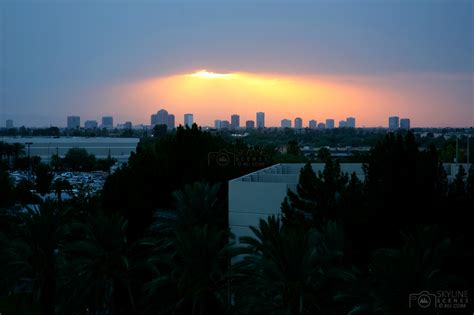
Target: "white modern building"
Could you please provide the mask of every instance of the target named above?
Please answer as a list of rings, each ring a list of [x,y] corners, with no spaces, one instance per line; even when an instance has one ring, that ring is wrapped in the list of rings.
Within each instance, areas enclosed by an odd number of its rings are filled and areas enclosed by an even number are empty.
[[[271,215],[281,216],[281,205],[287,194],[288,189],[295,191],[299,180],[300,170],[306,165],[302,163],[285,163],[271,166],[229,181],[229,208],[229,226],[237,241],[242,236],[253,236],[249,226],[257,226],[260,219],[265,219]],[[355,172],[360,180],[364,180],[364,173],[362,167],[362,163],[340,163],[341,171],[350,175]],[[443,166],[448,176],[448,181],[452,181],[457,173],[460,164],[452,163],[445,163]],[[324,163],[313,163],[312,168],[316,173],[324,170]],[[462,164],[465,170],[469,170],[470,164]]]

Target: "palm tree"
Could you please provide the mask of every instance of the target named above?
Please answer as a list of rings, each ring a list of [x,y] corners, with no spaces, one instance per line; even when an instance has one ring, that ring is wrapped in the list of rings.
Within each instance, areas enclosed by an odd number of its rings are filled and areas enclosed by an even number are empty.
[[[40,302],[41,314],[46,315],[54,314],[54,299],[56,288],[56,257],[58,244],[60,235],[59,231],[61,222],[60,213],[56,203],[49,201],[31,208],[27,206],[23,212],[18,212],[14,215],[19,222],[16,230],[7,236],[3,236],[1,241],[0,255],[3,267],[0,270],[0,278],[5,279],[10,286],[13,292],[20,290],[32,293],[35,300]]]
[[[73,222],[65,228],[65,236],[67,240],[62,243],[60,248],[61,256],[61,262],[60,279],[61,289],[59,310],[70,312],[82,311],[87,308],[91,311],[107,311],[113,314],[134,312],[135,304],[130,285],[131,264],[129,254],[129,245],[125,235],[128,222],[118,215],[105,216],[101,213],[93,216],[89,216],[85,222]]]
[[[55,193],[57,197],[58,202],[61,203],[62,201],[62,193],[63,191],[70,192],[72,189],[72,185],[65,179],[57,179],[52,183],[51,188]]]
[[[331,280],[345,276],[345,270],[338,268],[342,253],[342,237],[340,228],[335,224],[331,222],[320,230],[283,227],[279,220],[272,216],[266,220],[260,220],[259,228],[251,227],[255,237],[241,237],[240,242],[247,246],[240,249],[241,259],[232,266],[232,290],[237,313],[270,314],[325,314],[328,309],[334,308],[333,301],[333,293],[329,285]]]

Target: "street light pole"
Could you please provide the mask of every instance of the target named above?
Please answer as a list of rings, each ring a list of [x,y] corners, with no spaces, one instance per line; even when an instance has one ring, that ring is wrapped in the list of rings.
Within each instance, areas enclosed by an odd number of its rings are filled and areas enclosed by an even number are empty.
[[[31,144],[34,144],[31,142],[26,142],[25,144],[27,145],[28,149],[28,160],[29,168],[28,177],[28,181],[31,181],[31,175],[32,171],[30,155],[30,148]]]

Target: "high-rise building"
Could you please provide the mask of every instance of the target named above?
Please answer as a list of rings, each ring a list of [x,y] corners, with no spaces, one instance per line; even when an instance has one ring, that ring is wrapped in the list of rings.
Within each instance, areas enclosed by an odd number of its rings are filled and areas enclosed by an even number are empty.
[[[184,114],[184,126],[188,126],[190,129],[192,126],[194,121],[193,120],[193,114],[189,113],[185,113],[187,114]]]
[[[353,117],[348,117],[346,120],[346,127],[351,128],[356,128],[356,119]]]
[[[255,122],[252,120],[247,120],[246,123],[246,129],[254,129],[255,127]]]
[[[88,120],[84,122],[84,128],[87,129],[94,129],[98,128],[98,122],[95,120]]]
[[[175,127],[175,115],[173,114],[168,114],[167,121],[167,129],[169,130],[173,130]]]
[[[399,128],[399,117],[397,116],[393,116],[389,117],[388,125],[389,129],[394,130]]]
[[[231,127],[232,129],[236,129],[240,127],[240,116],[236,114],[235,114],[231,116]]]
[[[75,129],[80,127],[80,116],[68,116],[67,119],[67,128],[70,129]]]
[[[257,112],[256,115],[256,127],[259,128],[265,128],[265,113],[263,112]]]
[[[401,119],[400,120],[400,128],[403,129],[410,129],[410,119],[408,118],[403,118]]]
[[[111,116],[103,116],[102,119],[102,123],[101,127],[103,128],[107,128],[109,129],[113,128],[113,117]]]
[[[300,117],[296,117],[298,118],[295,118],[294,123],[294,127],[297,129],[302,129],[303,127],[303,122],[301,118]]]
[[[6,128],[14,128],[13,120],[9,119],[7,119],[6,122]]]
[[[281,128],[291,128],[291,120],[287,119],[283,119],[282,121],[281,119]]]
[[[123,128],[129,130],[133,129],[132,128],[132,122],[128,121],[124,123]]]
[[[327,129],[331,129],[334,128],[335,124],[334,123],[334,119],[326,119],[326,127]]]
[[[160,109],[157,113],[157,124],[160,125],[168,125],[168,112],[164,109]]]
[[[309,128],[312,129],[316,129],[317,127],[317,121],[315,120],[310,120],[309,123]]]
[[[343,120],[339,121],[338,127],[340,128],[344,128],[347,127],[347,123],[346,120]]]
[[[159,124],[158,123],[158,115],[156,114],[152,114],[151,116],[151,120],[150,121],[152,129],[155,125]]]
[[[323,123],[319,123],[318,125],[318,129],[325,129],[326,127],[327,126]]]
[[[230,122],[227,120],[222,120],[221,123],[221,128],[224,129],[229,129],[231,126]]]
[[[219,129],[218,130],[222,128],[222,121],[220,120],[216,120],[215,119],[214,124],[215,129]]]

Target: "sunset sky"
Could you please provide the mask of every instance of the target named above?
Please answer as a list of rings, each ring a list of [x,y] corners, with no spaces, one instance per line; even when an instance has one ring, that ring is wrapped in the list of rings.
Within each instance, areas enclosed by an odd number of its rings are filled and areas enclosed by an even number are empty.
[[[323,1],[271,1],[267,0],[215,1],[6,1],[0,2],[0,126],[4,127],[5,119],[12,118],[16,126],[66,126],[66,115],[81,115],[81,123],[89,119],[100,120],[101,115],[113,115],[116,123],[131,122],[149,124],[151,114],[162,108],[176,115],[178,124],[183,122],[183,113],[192,112],[200,125],[212,125],[215,119],[229,119],[232,113],[241,114],[241,122],[255,118],[255,111],[265,111],[267,125],[279,125],[282,118],[302,117],[306,126],[309,119],[321,121],[331,117],[337,121],[350,116],[356,117],[358,126],[386,126],[388,115],[412,118],[412,126],[474,126],[474,3],[468,0],[434,1],[416,0],[359,1],[349,0]],[[216,75],[191,75],[204,69]]]

